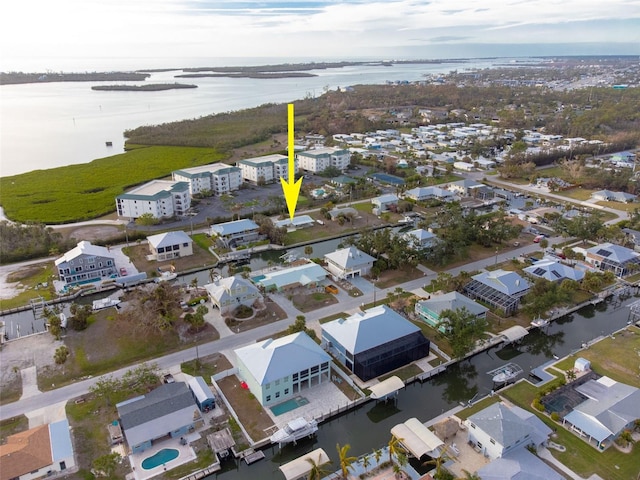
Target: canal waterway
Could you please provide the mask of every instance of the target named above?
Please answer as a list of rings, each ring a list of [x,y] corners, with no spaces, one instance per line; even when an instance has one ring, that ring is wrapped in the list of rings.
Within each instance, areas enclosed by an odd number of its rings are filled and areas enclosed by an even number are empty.
[[[321,424],[316,438],[299,442],[297,446],[289,445],[280,450],[277,446],[264,449],[265,459],[248,466],[242,461],[235,463],[229,461],[226,470],[216,475],[226,480],[258,478],[282,480],[283,476],[277,467],[316,448],[323,448],[334,462],[333,467],[338,469],[336,443],[351,445],[350,455],[359,456],[385,446],[390,439],[390,428],[414,416],[423,423],[461,404],[466,404],[473,399],[479,399],[490,393],[494,387],[489,371],[510,362],[518,364],[524,371],[523,376],[527,376],[533,367],[539,366],[556,357],[562,357],[578,350],[582,344],[611,333],[626,326],[629,314],[628,304],[636,300],[631,298],[623,302],[610,300],[595,307],[591,306],[557,320],[542,331],[534,329],[519,343],[514,345],[498,345],[450,367],[444,372],[423,383],[415,382],[400,391],[395,404],[370,402]]]

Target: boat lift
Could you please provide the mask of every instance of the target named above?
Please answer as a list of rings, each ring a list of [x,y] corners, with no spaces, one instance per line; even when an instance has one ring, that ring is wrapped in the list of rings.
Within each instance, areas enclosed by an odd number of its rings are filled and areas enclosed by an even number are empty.
[[[514,381],[522,372],[523,374],[523,369],[519,365],[515,363],[509,363],[488,372],[486,373],[492,377],[494,385],[503,386],[509,383]]]

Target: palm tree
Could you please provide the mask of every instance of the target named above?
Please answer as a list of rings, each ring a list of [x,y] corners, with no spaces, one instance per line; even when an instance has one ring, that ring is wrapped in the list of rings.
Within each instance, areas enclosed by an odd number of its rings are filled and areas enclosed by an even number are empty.
[[[351,448],[349,444],[345,444],[342,448],[339,443],[336,446],[339,457],[340,466],[342,474],[342,478],[346,480],[348,478],[349,470],[351,470],[351,464],[357,460],[357,458],[348,456],[348,452]]]
[[[373,453],[373,456],[376,462],[376,464],[379,464],[382,456],[382,452],[380,449],[376,449]]]
[[[324,463],[321,463],[321,456],[319,453],[317,462],[311,458],[306,458],[307,462],[309,462],[311,466],[311,470],[309,471],[307,479],[310,480],[319,480],[328,474],[329,472],[327,469],[323,467]]]
[[[364,469],[366,474],[368,470],[368,468],[371,464],[369,454],[365,454],[362,458],[362,464]]]
[[[436,472],[433,478],[440,478],[444,463],[452,458],[444,451],[438,456],[427,461],[422,464],[426,466],[429,465],[434,465]]]
[[[388,444],[389,454],[389,462],[394,463],[393,456],[397,457],[402,454],[406,454],[401,444],[402,439],[399,439],[392,435],[392,436]]]

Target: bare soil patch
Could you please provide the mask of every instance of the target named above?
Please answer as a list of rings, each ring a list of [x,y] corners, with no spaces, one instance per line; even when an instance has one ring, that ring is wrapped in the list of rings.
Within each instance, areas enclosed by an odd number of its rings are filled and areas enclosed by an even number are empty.
[[[250,391],[241,387],[240,382],[237,376],[232,375],[216,382],[228,401],[235,411],[238,416],[240,421],[253,441],[259,441],[267,436],[266,430],[273,426],[273,422],[262,406]]]
[[[172,264],[176,271],[180,272],[209,265],[214,265],[216,261],[215,257],[209,252],[203,249],[195,243],[193,243],[193,255],[166,261],[159,262],[154,260],[147,260],[147,256],[150,252],[147,244],[133,245],[122,250],[128,255],[128,256],[139,272],[146,272],[149,277],[153,277],[158,276],[158,267],[164,271],[169,270]]]
[[[247,320],[242,320],[231,317],[225,317],[225,324],[234,331],[239,332],[250,330],[257,327],[288,318],[286,312],[267,296],[265,299],[265,309],[257,311],[253,317]]]
[[[299,310],[304,313],[335,304],[339,303],[337,299],[332,294],[321,292],[312,292],[304,291],[292,295],[292,300],[295,307]]]
[[[74,238],[78,240],[97,241],[103,241],[118,238],[122,236],[122,230],[118,227],[114,225],[89,225],[75,228],[71,228],[63,232],[62,233],[70,238]]]
[[[423,277],[424,273],[416,268],[410,267],[412,268],[407,268],[392,270],[388,270],[380,274],[376,283],[376,288],[388,288],[412,280]]]

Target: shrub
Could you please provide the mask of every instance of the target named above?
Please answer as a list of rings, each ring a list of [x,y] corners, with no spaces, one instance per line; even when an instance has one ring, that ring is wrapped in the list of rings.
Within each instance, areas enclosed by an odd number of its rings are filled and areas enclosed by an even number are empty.
[[[537,399],[535,399],[533,403],[533,407],[537,410],[541,412],[545,412],[545,408],[543,404]]]
[[[560,421],[560,415],[556,412],[552,412],[550,416],[553,421],[558,422]]]

